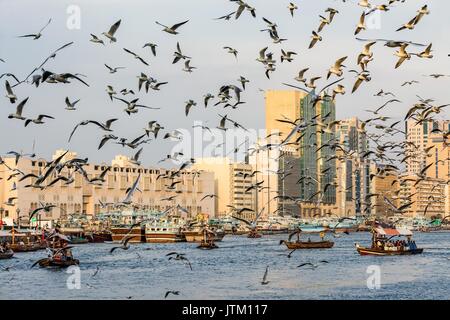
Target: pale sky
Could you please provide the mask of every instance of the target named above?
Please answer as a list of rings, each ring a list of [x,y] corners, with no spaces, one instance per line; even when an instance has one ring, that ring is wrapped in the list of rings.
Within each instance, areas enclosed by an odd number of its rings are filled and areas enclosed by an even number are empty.
[[[24,128],[22,121],[7,119],[8,115],[16,110],[2,94],[0,106],[0,155],[12,150],[30,152],[34,139],[36,143],[35,153],[48,159],[56,148],[70,149],[93,162],[109,161],[117,154],[133,155],[134,151],[109,142],[99,153],[96,148],[104,132],[92,125],[80,128],[69,145],[66,141],[72,129],[79,121],[88,119],[104,121],[111,118],[121,119],[113,126],[115,136],[133,138],[141,134],[148,121],[157,120],[168,130],[183,128],[190,130],[195,121],[207,121],[206,125],[213,127],[218,125],[218,113],[225,114],[250,129],[264,129],[264,94],[258,89],[287,89],[281,82],[296,83],[293,79],[301,68],[310,67],[307,77],[322,76],[318,88],[324,87],[327,69],[340,57],[347,56],[347,70],[356,68],[356,58],[365,43],[355,40],[353,33],[363,9],[357,5],[357,1],[293,0],[299,7],[292,19],[287,8],[288,0],[248,0],[256,9],[256,20],[246,10],[239,19],[227,21],[212,19],[236,10],[236,4],[226,0],[126,0],[85,0],[81,1],[21,0],[10,1],[0,0],[0,57],[7,63],[0,63],[0,73],[11,72],[21,79],[38,65],[54,50],[67,42],[74,41],[74,45],[58,53],[56,59],[50,61],[44,68],[57,73],[69,72],[86,74],[89,89],[75,80],[70,84],[44,84],[38,88],[25,84],[14,89],[19,101],[30,97],[23,114],[27,117],[35,117],[39,114],[48,114],[57,118],[42,125],[34,125]],[[366,119],[369,115],[362,110],[379,106],[390,98],[373,97],[378,90],[393,91],[403,103],[390,105],[384,112],[396,119],[402,118],[411,105],[417,101],[416,94],[426,98],[435,98],[437,104],[449,103],[450,78],[436,80],[422,76],[431,73],[450,73],[449,11],[450,2],[441,0],[418,1],[408,0],[380,14],[379,28],[360,32],[359,37],[415,41],[426,44],[433,43],[434,58],[408,60],[397,70],[393,70],[397,59],[393,54],[396,49],[384,47],[380,41],[373,48],[375,60],[369,65],[373,81],[364,84],[354,95],[350,94],[356,75],[345,72],[343,81],[348,93],[337,98],[337,119],[356,116]],[[158,110],[141,109],[138,114],[129,116],[123,112],[124,104],[119,101],[111,102],[105,91],[107,84],[113,85],[117,91],[125,87],[137,91],[137,76],[142,72],[168,83],[158,91],[137,93],[142,104],[162,108]],[[216,94],[222,84],[236,84],[240,74],[251,80],[241,98],[247,103],[234,110],[211,106],[204,110],[202,96],[209,92]],[[154,165],[169,152],[174,143],[159,138],[145,146],[141,159],[145,166]],[[312,29],[318,28],[320,16],[328,6],[340,10],[333,22],[322,31],[323,40],[312,49],[308,49]],[[90,42],[90,33],[99,35],[120,18],[122,22],[116,34],[118,42],[104,46]],[[277,60],[277,68],[269,81],[264,74],[264,66],[256,60],[259,51],[267,45]],[[172,65],[173,54],[178,40],[184,53],[192,58],[191,64],[199,69],[190,74],[182,72],[183,62]],[[402,24],[410,20],[424,3],[428,3],[431,14],[423,18],[414,30],[394,31]],[[266,27],[262,16],[277,23],[280,37],[289,39],[281,44],[273,44],[267,33],[258,31]],[[69,5],[78,5],[81,10],[81,29],[69,30],[65,25],[69,16],[66,11]],[[162,31],[155,21],[170,25],[187,19],[191,20],[179,29],[180,34],[173,36]],[[23,39],[16,36],[37,32],[50,18],[51,22],[39,40]],[[293,62],[279,62],[281,48],[298,53]],[[66,111],[64,100],[67,95],[72,100],[81,99],[76,111]],[[151,66],[145,66],[123,51],[123,46],[141,55]],[[184,102],[191,99],[198,102],[187,118],[184,113]],[[141,49],[145,42],[158,43],[157,58],[151,55],[149,48]],[[127,67],[115,74],[110,74],[103,64]],[[224,50],[223,45],[238,49],[238,60]],[[421,82],[417,85],[401,87],[402,82],[415,79]],[[444,109],[443,118],[450,118],[450,109]],[[409,47],[409,52],[420,52],[423,48]],[[0,85],[4,93],[4,77]],[[379,5],[387,1],[372,1]]]

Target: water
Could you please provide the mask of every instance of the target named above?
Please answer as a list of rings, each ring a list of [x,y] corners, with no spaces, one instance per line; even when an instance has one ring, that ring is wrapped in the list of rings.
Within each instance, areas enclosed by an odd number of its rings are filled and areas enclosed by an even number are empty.
[[[336,245],[331,249],[296,251],[289,260],[286,255],[290,251],[283,245],[279,245],[279,239],[285,239],[286,235],[263,236],[259,239],[249,239],[244,236],[226,236],[219,244],[219,249],[207,251],[196,249],[196,244],[189,243],[169,244],[133,244],[128,251],[117,250],[111,255],[108,251],[114,244],[92,244],[75,246],[73,255],[81,261],[81,289],[67,289],[67,281],[70,276],[65,270],[45,269],[37,267],[30,269],[32,263],[45,256],[45,251],[29,253],[17,253],[14,259],[0,261],[0,268],[10,267],[10,271],[0,270],[0,299],[163,299],[167,289],[180,291],[179,297],[170,295],[170,299],[450,299],[450,271],[450,233],[415,233],[416,244],[424,248],[424,254],[413,256],[381,257],[359,256],[354,247],[355,241],[365,244],[370,242],[368,233],[354,233],[334,240]],[[379,265],[381,272],[381,288],[373,290],[367,288],[367,268],[371,265]],[[184,253],[192,264],[193,271],[181,261],[169,261],[165,255],[172,251]],[[304,262],[317,262],[321,260],[329,261],[313,271],[295,267]],[[267,264],[269,266],[268,285],[260,285]],[[98,265],[99,271],[94,277]]]

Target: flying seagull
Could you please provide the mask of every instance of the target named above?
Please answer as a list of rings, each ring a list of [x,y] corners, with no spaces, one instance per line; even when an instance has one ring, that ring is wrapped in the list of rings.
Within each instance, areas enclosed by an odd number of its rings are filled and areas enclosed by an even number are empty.
[[[36,34],[29,34],[20,36],[18,37],[22,38],[29,37],[34,39],[32,40],[35,40],[39,39],[42,35],[43,30],[51,23],[52,19],[50,18],[45,26]]]
[[[154,22],[159,25],[164,27],[164,29],[162,31],[168,32],[167,33],[175,35],[179,33],[175,30],[177,29],[181,26],[188,22],[190,20],[186,20],[186,21],[179,23],[172,25],[174,26],[169,27],[162,24],[157,21]]]

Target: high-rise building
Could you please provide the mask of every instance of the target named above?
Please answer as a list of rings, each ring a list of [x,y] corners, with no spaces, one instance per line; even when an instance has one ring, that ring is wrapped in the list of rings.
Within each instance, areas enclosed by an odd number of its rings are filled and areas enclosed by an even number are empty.
[[[214,199],[214,204],[216,216],[221,217],[232,214],[236,214],[232,207],[237,210],[245,208],[253,210],[253,212],[249,211],[244,211],[238,216],[245,219],[254,219],[256,215],[255,211],[257,210],[256,203],[257,203],[254,189],[248,191],[246,190],[258,181],[260,177],[252,174],[254,169],[252,165],[240,162],[234,162],[225,157],[215,157],[211,158],[198,158],[191,168],[203,172],[208,172],[214,174],[214,190],[210,193],[217,195]]]
[[[408,144],[405,151],[405,155],[410,157],[406,161],[406,174],[411,175],[418,174],[427,164],[427,158],[430,154],[426,154],[425,150],[427,149],[428,141],[431,136],[436,137],[436,136],[433,132],[437,129],[446,132],[450,130],[450,120],[441,121],[443,120],[431,120],[420,123],[412,119],[406,120],[406,140]]]
[[[397,207],[400,207],[400,197],[399,172],[394,169],[387,170],[387,166],[382,164],[375,164],[371,164],[371,174],[372,178],[371,185],[371,193],[376,196],[366,200],[372,202],[373,209],[370,213],[376,216],[380,217],[384,216],[385,217],[394,215],[395,213],[393,209],[385,200],[386,198]]]
[[[98,177],[106,168],[111,167],[105,175],[105,182],[101,184],[89,183],[80,173],[66,167],[62,169],[61,174],[67,177],[73,177],[74,182],[67,185],[63,179],[44,189],[37,187],[27,187],[36,181],[36,177],[30,177],[21,181],[22,175],[13,173],[21,172],[34,174],[38,176],[45,172],[47,161],[43,159],[31,159],[23,157],[16,164],[14,158],[3,158],[5,163],[0,166],[0,206],[3,210],[3,218],[17,221],[19,215],[27,220],[30,212],[43,204],[53,204],[57,206],[49,212],[42,212],[39,217],[41,221],[58,219],[62,215],[76,213],[91,215],[106,211],[113,210],[113,204],[123,201],[127,190],[141,174],[138,187],[141,192],[135,192],[132,199],[133,203],[145,210],[163,211],[170,208],[175,208],[179,205],[186,209],[192,217],[200,213],[205,213],[211,216],[215,215],[214,199],[209,198],[199,201],[206,195],[214,193],[214,173],[198,172],[191,169],[184,170],[172,180],[168,178],[175,170],[156,168],[149,168],[133,165],[126,156],[117,156],[110,165],[105,163],[99,164],[89,164],[83,167],[87,174],[88,178]],[[65,155],[64,161],[69,160],[76,157],[76,153],[70,152]],[[41,186],[45,186],[57,176],[53,173]],[[168,188],[173,181],[181,181],[173,188]],[[54,155],[53,160],[64,152],[60,150]],[[9,203],[8,198],[15,198]],[[100,202],[107,205],[103,208]]]
[[[282,142],[295,126],[284,120],[302,122],[310,124],[292,137],[289,142],[297,142],[296,146],[288,145],[290,150],[281,150],[280,158],[282,162],[278,168],[286,168],[286,162],[295,162],[296,167],[291,170],[289,177],[279,177],[278,194],[297,195],[299,200],[296,204],[291,203],[290,210],[296,210],[297,205],[299,215],[309,217],[317,214],[322,215],[336,210],[336,186],[335,182],[336,170],[336,161],[328,161],[335,156],[336,150],[327,145],[334,143],[336,137],[334,129],[330,130],[323,130],[328,124],[335,120],[335,106],[330,97],[324,97],[317,103],[314,91],[307,93],[294,90],[271,90],[266,92],[266,126],[268,135],[278,131]],[[288,202],[284,200],[284,210]],[[282,189],[287,186],[293,190]],[[300,177],[306,177],[300,181]],[[321,126],[317,125],[320,121]]]
[[[349,119],[340,120],[340,122],[336,127],[336,136],[340,146],[345,150],[346,155],[342,149],[337,150],[337,182],[339,190],[337,191],[338,207],[342,208],[344,213],[352,212],[357,214],[369,214],[371,205],[370,200],[365,198],[370,192],[371,185],[370,180],[370,161],[362,156],[369,150],[369,143],[361,121],[355,117]]]

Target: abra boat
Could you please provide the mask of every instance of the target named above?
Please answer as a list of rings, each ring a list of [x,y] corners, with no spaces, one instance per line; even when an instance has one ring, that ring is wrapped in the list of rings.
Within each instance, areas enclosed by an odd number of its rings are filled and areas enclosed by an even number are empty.
[[[3,252],[0,252],[0,260],[13,258],[14,254],[13,250],[9,249]]]
[[[187,243],[188,242],[201,242],[203,239],[203,228],[197,227],[194,228],[189,230],[186,230],[182,231],[185,237]],[[209,229],[212,231],[214,237],[214,241],[217,242],[223,241],[222,240],[225,235],[225,232],[221,229],[216,229],[218,230]]]
[[[417,248],[415,242],[411,240],[412,233],[409,229],[396,228],[374,227],[372,230],[372,243],[371,247],[363,247],[356,243],[355,244],[357,252],[361,255],[389,256],[396,255],[411,255],[420,254],[423,252],[423,248]],[[408,240],[401,240],[393,241],[397,237],[406,237]]]
[[[295,249],[326,249],[334,247],[334,242],[326,239],[325,236],[326,228],[319,229],[315,227],[314,231],[298,229],[289,235],[288,240],[281,240],[279,244],[286,244],[287,248],[292,250]],[[300,238],[301,234],[308,234],[308,240],[301,240]],[[320,240],[311,240],[311,235],[318,235],[320,238]],[[294,235],[297,235],[297,241],[290,241]]]

